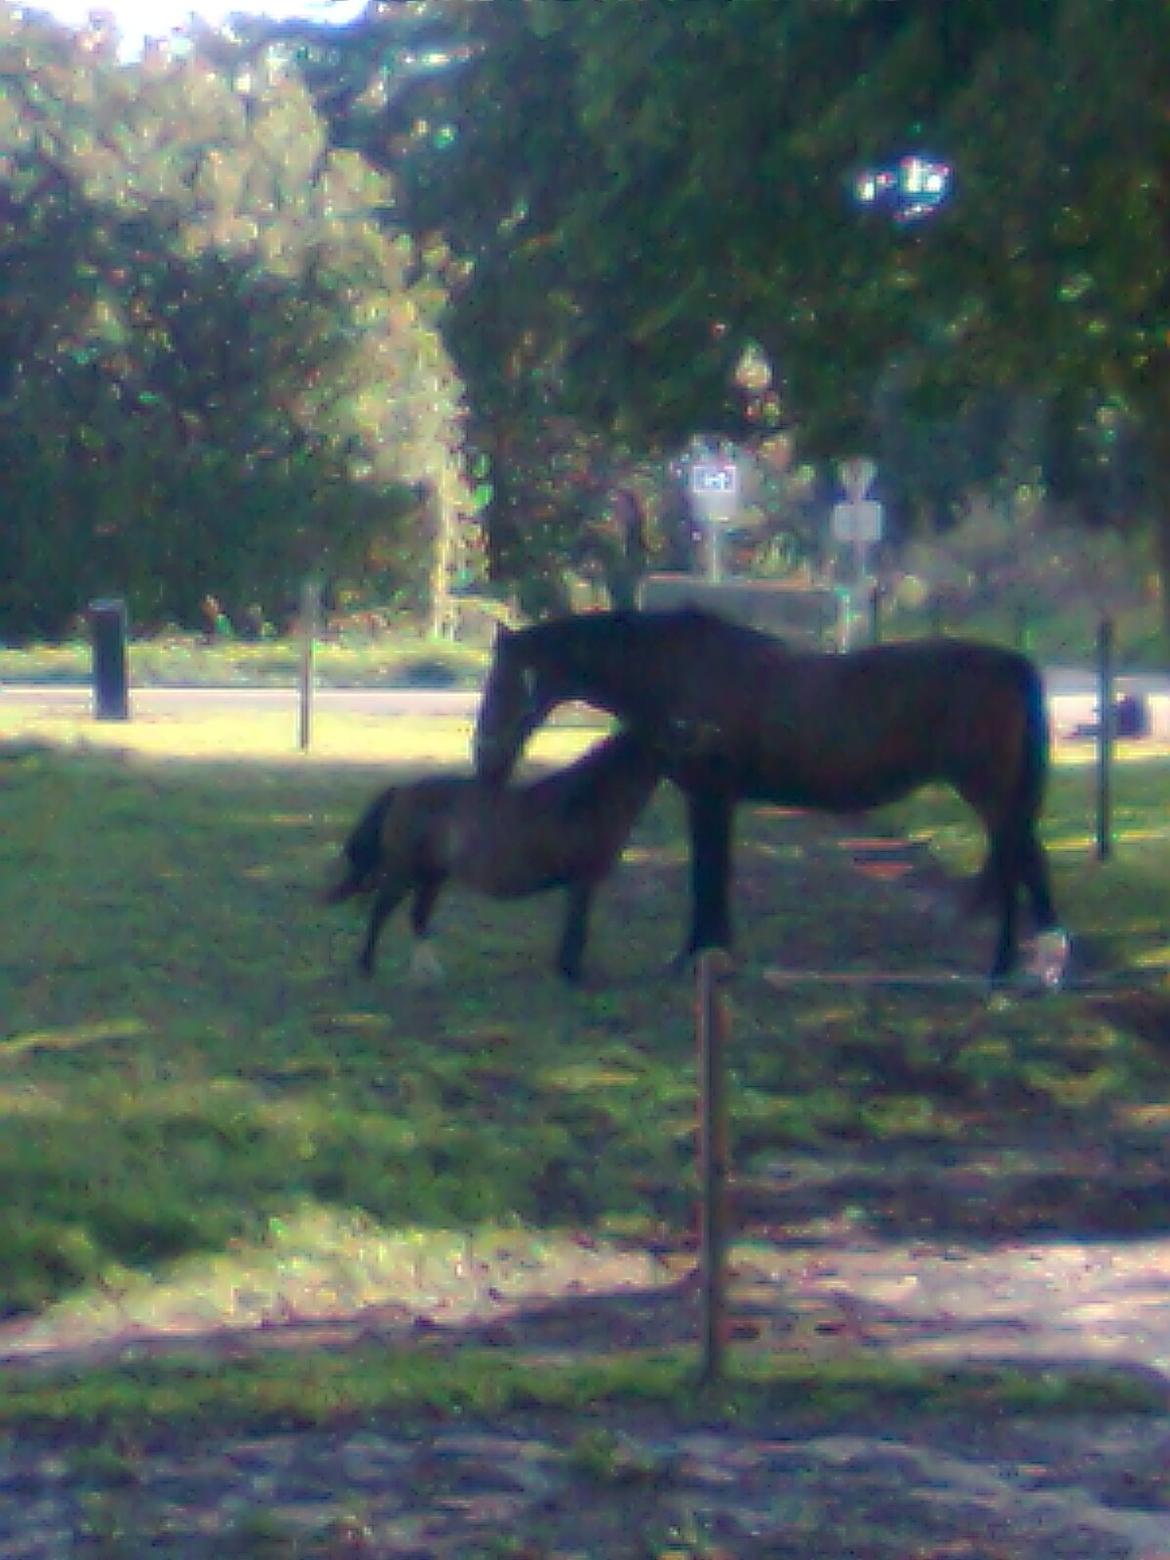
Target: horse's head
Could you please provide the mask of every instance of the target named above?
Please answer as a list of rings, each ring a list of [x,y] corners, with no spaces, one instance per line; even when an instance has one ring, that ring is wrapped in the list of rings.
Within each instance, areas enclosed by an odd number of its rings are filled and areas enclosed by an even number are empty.
[[[576,694],[554,657],[544,654],[538,629],[508,629],[502,624],[496,632],[496,642],[476,720],[474,755],[477,775],[485,780],[503,780],[510,776],[527,740],[555,707]]]
[[[512,631],[501,625],[497,632],[492,661],[478,713],[474,737],[474,762],[477,775],[494,782],[508,778],[529,736],[565,696],[553,672],[541,663],[529,631]]]

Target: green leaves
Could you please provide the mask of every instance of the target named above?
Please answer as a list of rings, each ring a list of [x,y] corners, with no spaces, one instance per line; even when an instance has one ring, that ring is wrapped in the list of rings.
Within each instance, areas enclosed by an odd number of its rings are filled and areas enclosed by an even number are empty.
[[[129,596],[134,621],[192,618],[199,598],[210,592],[236,613],[255,600],[270,617],[283,617],[307,567],[368,582],[387,596],[428,591],[426,539],[415,526],[417,484],[443,478],[458,504],[461,390],[435,326],[443,289],[419,277],[412,246],[383,222],[394,195],[389,180],[352,151],[330,149],[325,127],[299,77],[272,61],[252,71],[219,71],[200,55],[126,68],[87,53],[71,34],[7,18],[0,40],[0,68],[18,83],[24,111],[0,109],[0,237],[7,251],[6,304],[0,315],[0,456],[9,471],[9,557],[0,597],[7,633],[57,632],[90,595],[110,588]]]

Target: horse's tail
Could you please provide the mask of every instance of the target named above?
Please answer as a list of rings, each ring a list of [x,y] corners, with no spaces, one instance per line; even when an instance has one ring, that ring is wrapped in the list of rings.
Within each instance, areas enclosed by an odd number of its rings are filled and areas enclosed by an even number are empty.
[[[350,833],[342,852],[350,868],[343,878],[324,892],[324,903],[335,904],[372,890],[376,882],[383,852],[383,829],[387,815],[397,795],[397,788],[390,787],[371,804]]]

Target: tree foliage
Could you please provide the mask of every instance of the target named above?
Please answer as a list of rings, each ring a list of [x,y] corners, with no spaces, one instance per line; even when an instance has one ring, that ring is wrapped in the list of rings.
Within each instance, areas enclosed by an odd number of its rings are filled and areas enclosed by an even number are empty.
[[[325,493],[364,506],[381,483],[413,481],[458,444],[457,390],[464,383],[474,475],[489,496],[493,571],[528,583],[533,602],[556,599],[556,574],[614,477],[648,454],[675,451],[697,430],[749,438],[781,429],[805,460],[867,449],[879,457],[912,524],[959,512],[966,489],[1034,482],[1113,525],[1152,513],[1170,570],[1169,263],[1170,23],[1163,0],[1024,0],[1008,7],[967,0],[931,6],[876,0],[421,0],[377,7],[345,29],[254,22],[238,38],[203,36],[191,61],[128,72],[43,34],[15,141],[3,166],[14,302],[0,318],[0,386],[27,429],[59,430],[39,482],[81,481],[75,404],[110,473],[111,424],[155,420],[140,450],[159,477],[188,470],[190,445],[228,465],[230,509],[263,478],[300,553],[314,551]],[[905,223],[856,205],[854,176],[914,150],[944,157],[956,170],[953,197],[931,216]],[[771,383],[749,391],[736,375],[746,351],[771,367]],[[390,403],[368,389],[379,377],[396,387]],[[390,526],[399,562],[408,528]],[[340,520],[328,545],[344,553]]]
[[[7,632],[54,632],[96,592],[128,593],[137,619],[191,618],[206,592],[238,611],[255,601],[269,617],[289,610],[305,572],[321,572],[340,584],[373,576],[388,594],[420,598],[426,589],[431,538],[420,518],[420,487],[458,464],[461,390],[435,325],[443,294],[406,235],[382,219],[394,187],[355,152],[335,149],[298,75],[278,58],[232,72],[197,53],[121,66],[101,36],[72,34],[0,10],[0,236],[7,262],[0,319],[0,454],[6,469],[5,568],[0,597]]]
[[[401,94],[339,94],[332,105],[342,132],[401,169],[408,221],[442,236],[460,265],[449,336],[477,403],[497,417],[487,445],[501,463],[540,426],[565,417],[627,448],[669,447],[697,428],[751,433],[750,410],[793,430],[803,452],[822,456],[897,441],[903,461],[917,449],[918,503],[931,504],[930,446],[946,431],[962,457],[971,428],[995,421],[997,403],[1042,404],[1041,457],[1069,485],[1118,496],[1116,443],[1136,429],[1153,476],[1167,469],[1167,249],[1170,22],[1162,0],[1023,0],[1010,8],[969,0],[928,7],[886,0],[646,0],[435,0],[410,10],[430,49],[441,45],[459,68],[414,78]],[[851,195],[856,173],[919,149],[944,157],[955,167],[955,195],[934,217],[904,224],[858,208]],[[384,9],[354,31],[347,58],[366,60],[365,86],[380,73],[379,41],[404,22]],[[754,344],[774,367],[774,399],[746,400],[732,382],[740,353]]]

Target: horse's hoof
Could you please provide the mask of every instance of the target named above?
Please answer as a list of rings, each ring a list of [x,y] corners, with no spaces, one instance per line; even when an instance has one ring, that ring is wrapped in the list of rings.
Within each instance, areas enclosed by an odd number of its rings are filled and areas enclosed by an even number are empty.
[[[1026,967],[1027,976],[1051,991],[1059,990],[1066,981],[1071,953],[1071,943],[1068,935],[1062,928],[1056,927],[1038,933],[1032,943]]]

